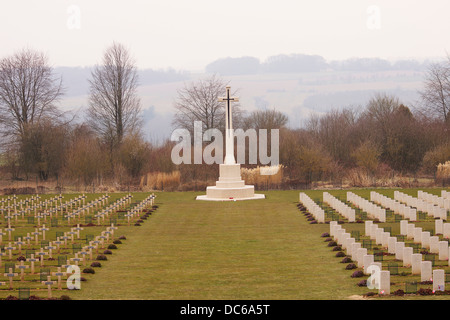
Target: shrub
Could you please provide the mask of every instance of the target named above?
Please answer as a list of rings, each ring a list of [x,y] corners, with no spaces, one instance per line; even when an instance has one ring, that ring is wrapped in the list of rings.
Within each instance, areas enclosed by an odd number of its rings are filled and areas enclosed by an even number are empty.
[[[348,270],[356,269],[357,267],[355,264],[351,263],[347,265],[345,269]]]
[[[114,239],[113,244],[121,244],[123,243],[119,240],[115,240]]]
[[[96,259],[97,260],[103,261],[107,260],[107,257],[104,255],[98,255]]]
[[[17,297],[10,295],[6,297],[5,300],[19,300],[18,297]]]
[[[110,244],[109,246],[108,244],[108,249],[117,249],[117,246],[114,244]]]
[[[126,240],[126,237],[123,235],[119,237],[119,239],[124,240]]]
[[[112,251],[108,250],[106,250],[102,253],[105,254],[112,254]]]
[[[359,281],[357,285],[357,286],[362,287],[366,287],[367,285],[367,280],[365,279],[360,281]]]
[[[95,274],[95,270],[92,268],[84,268],[82,272],[86,274]]]
[[[23,256],[19,256],[17,259],[17,261],[26,261],[26,258]]]
[[[73,300],[67,295],[62,295],[61,297],[60,295],[60,300]]]
[[[309,223],[312,224],[316,224],[319,223],[315,220],[313,220]]]
[[[345,257],[346,256],[344,252],[340,251],[338,253],[337,252],[335,256],[338,257]]]
[[[348,257],[346,257],[340,262],[343,263],[348,263],[352,262],[352,259]]]
[[[364,275],[363,271],[359,270],[358,270],[354,272],[353,273],[351,276],[353,278],[363,277]]]
[[[337,246],[337,243],[334,241],[332,241],[328,243],[328,246],[331,247]]]
[[[392,293],[392,294],[396,296],[402,296],[406,293],[402,290],[400,289],[397,290]]]
[[[101,267],[101,263],[99,262],[92,262],[90,266],[95,268],[96,267]]]
[[[425,295],[431,295],[433,294],[433,290],[431,289],[420,288],[417,293],[420,295],[424,296]]]
[[[340,246],[335,246],[333,249],[333,251],[342,251],[342,247]]]
[[[326,232],[322,234],[321,237],[330,237],[329,233]]]
[[[324,242],[328,242],[333,240],[333,239],[329,237],[330,238],[326,238],[324,241]]]

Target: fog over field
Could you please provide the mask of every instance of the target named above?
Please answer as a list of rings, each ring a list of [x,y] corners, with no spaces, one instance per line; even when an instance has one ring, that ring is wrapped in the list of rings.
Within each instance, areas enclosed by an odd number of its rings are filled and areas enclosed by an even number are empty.
[[[215,73],[227,81],[237,90],[242,106],[248,112],[257,109],[276,108],[289,116],[289,125],[293,128],[301,127],[310,114],[315,113],[322,114],[332,109],[348,107],[358,108],[364,106],[375,93],[383,92],[397,96],[401,102],[413,109],[419,102],[418,92],[422,89],[424,72],[431,61],[407,60],[391,62],[380,59],[350,59],[342,61],[326,62],[321,56],[293,55],[280,55],[272,58],[271,63],[261,63],[255,58],[248,57],[219,59],[207,65],[203,72],[169,69],[161,70],[143,69],[139,71],[140,84],[139,89],[142,105],[146,136],[154,143],[169,137],[173,129],[171,122],[175,110],[173,106],[177,93],[186,84]],[[81,117],[88,103],[89,82],[91,67],[57,67],[54,72],[61,74],[66,88],[66,94],[62,102],[64,109],[74,111]],[[320,61],[314,64],[311,60]]]

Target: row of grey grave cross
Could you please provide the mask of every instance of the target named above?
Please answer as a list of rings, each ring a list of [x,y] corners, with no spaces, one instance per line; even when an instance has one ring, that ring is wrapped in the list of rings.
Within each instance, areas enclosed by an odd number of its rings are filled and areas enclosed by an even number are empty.
[[[39,261],[42,268],[44,265],[44,256],[47,255],[52,259],[52,251],[56,249],[59,254],[61,245],[67,246],[67,240],[71,239],[74,244],[74,236],[77,235],[77,239],[80,239],[80,231],[84,229],[78,223],[77,227],[72,227],[70,231],[64,233],[64,236],[58,237],[55,241],[49,242],[47,246],[40,248],[38,252],[32,254],[25,260],[30,263],[30,266],[26,265],[22,259],[16,267],[20,270],[20,279],[24,282],[24,275],[25,269],[30,268],[31,274],[35,274],[35,263]],[[58,277],[58,289],[61,289],[61,277],[67,275],[67,272],[62,272],[60,268],[68,268],[73,266],[70,262],[74,262],[76,267],[87,260],[93,260],[93,250],[97,251],[104,248],[104,244],[114,237],[114,232],[117,228],[112,223],[109,227],[87,245],[74,254],[74,257],[67,260],[67,264],[58,267],[58,271],[51,274]],[[15,243],[18,247],[20,255],[22,245],[31,245],[30,241],[34,238],[38,245],[38,236],[42,234],[42,240],[45,240],[45,232],[51,230],[44,225],[40,228],[35,228],[34,232],[30,233],[24,238],[25,242],[20,238]],[[131,210],[127,214],[128,219],[140,214],[146,208],[154,204],[155,195],[153,193],[139,203]],[[130,194],[114,202],[107,208],[100,212],[98,216],[106,216],[109,212],[120,209],[125,204],[130,204],[132,196]],[[3,275],[9,279],[9,289],[13,289],[13,278],[19,276],[19,274],[14,272],[13,268],[9,268],[7,272]],[[51,276],[48,276],[47,280],[41,283],[48,286],[48,297],[51,297],[51,286],[56,283],[51,280]],[[9,260],[12,260],[12,251],[18,249],[9,243],[4,248],[8,253]],[[15,230],[14,228],[6,228],[10,240],[11,238],[11,232]],[[6,252],[0,252],[0,268],[2,265],[2,256],[6,256]],[[0,230],[0,245],[2,242],[2,238],[5,234]],[[105,200],[102,198],[94,201],[96,202]],[[0,285],[6,285],[6,282],[0,282]],[[49,251],[45,253],[44,249]]]

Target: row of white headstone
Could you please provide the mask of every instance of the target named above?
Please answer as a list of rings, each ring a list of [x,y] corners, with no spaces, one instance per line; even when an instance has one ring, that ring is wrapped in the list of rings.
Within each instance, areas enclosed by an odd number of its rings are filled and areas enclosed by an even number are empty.
[[[347,205],[327,192],[323,192],[323,201],[326,203],[337,212],[343,216],[348,219],[348,222],[355,222],[356,216],[356,214],[355,209],[352,208]]]
[[[444,221],[440,219],[436,219],[435,222],[435,233],[438,234],[442,234],[444,238],[450,238],[450,223],[444,223]]]
[[[406,205],[396,200],[376,192],[372,191],[370,193],[370,201],[371,201],[391,210],[395,213],[399,214],[405,218],[411,221],[417,221],[417,210]]]
[[[424,200],[429,203],[431,203],[447,210],[450,210],[450,198],[439,197],[439,196],[423,191],[419,190],[418,193],[418,198]],[[442,194],[442,191],[447,192],[444,190],[442,190],[441,193]]]
[[[353,204],[357,207],[366,212],[370,218],[374,219],[378,219],[381,222],[386,222],[386,209],[380,207],[366,199],[359,196],[351,192],[347,192],[347,201],[351,202]]]
[[[399,191],[394,191],[394,199],[407,205],[416,208],[420,211],[424,212],[431,216],[445,220],[447,219],[447,210],[438,206],[428,202],[422,199],[417,198],[401,192]]]
[[[421,281],[433,281],[433,290],[438,290],[443,291],[445,287],[445,274],[444,270],[432,270],[432,261],[423,261],[423,255],[419,253],[414,253],[412,247],[406,247],[404,242],[396,241],[395,246],[395,258],[403,261],[403,267],[411,267],[413,275],[421,275]],[[439,241],[439,236],[430,236],[430,231],[425,231],[406,220],[402,220],[400,223],[400,234],[405,235],[408,239],[412,239],[416,243],[420,244],[424,248],[429,249],[431,253],[437,253],[439,260],[448,260],[450,249],[447,241]],[[370,225],[371,221],[367,221],[366,224]]]
[[[309,197],[306,193],[301,192],[299,195],[299,200],[305,207],[313,216],[317,222],[322,223],[326,222],[325,221],[325,211]]]
[[[351,234],[346,232],[344,228],[335,221],[330,221],[330,236],[333,236],[336,241],[346,252],[346,254],[352,258],[352,260],[356,262],[358,267],[363,268],[364,275],[372,275],[375,270],[377,270],[378,282],[377,287],[379,294],[390,294],[390,272],[382,269],[382,263],[374,261],[374,256],[369,254],[368,253],[366,248],[362,248],[361,242],[356,242],[355,238],[351,237]]]
[[[445,270],[432,270],[432,261],[423,261],[423,255],[419,253],[414,253],[413,247],[407,247],[404,242],[398,241],[396,237],[392,237],[389,232],[386,232],[371,221],[365,221],[365,234],[375,241],[379,245],[388,249],[389,253],[395,254],[395,259],[403,261],[403,267],[411,267],[412,275],[421,275],[421,281],[433,281],[433,290],[438,290],[443,291],[445,288]],[[407,238],[413,239],[414,243],[420,243],[422,247],[429,248],[431,243],[434,252],[439,253],[439,260],[448,260],[450,248],[447,241],[439,241],[439,237],[430,237],[430,232],[425,232],[420,228],[416,228],[414,224],[409,224],[407,220],[401,220],[401,230]],[[430,242],[430,238],[434,239]],[[365,258],[370,260],[372,258]]]
[[[445,190],[441,190],[441,197],[445,199],[450,199],[450,192],[449,192]]]

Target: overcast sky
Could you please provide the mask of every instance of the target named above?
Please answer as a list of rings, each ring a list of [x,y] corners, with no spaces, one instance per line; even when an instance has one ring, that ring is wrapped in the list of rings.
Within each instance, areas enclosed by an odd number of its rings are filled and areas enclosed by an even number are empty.
[[[8,55],[24,47],[29,47],[47,52],[52,66],[89,66],[99,62],[104,49],[114,41],[121,42],[129,48],[136,59],[138,67],[160,69],[171,67],[186,70],[200,70],[207,64],[219,58],[253,56],[263,60],[272,55],[298,53],[322,55],[327,60],[344,59],[354,57],[378,57],[387,59],[408,58],[437,58],[445,56],[450,47],[450,0],[415,1],[397,0],[322,0],[312,1],[290,0],[169,0],[159,1],[129,0],[125,1],[99,0],[3,0],[0,4],[0,56]]]

